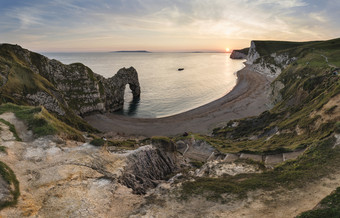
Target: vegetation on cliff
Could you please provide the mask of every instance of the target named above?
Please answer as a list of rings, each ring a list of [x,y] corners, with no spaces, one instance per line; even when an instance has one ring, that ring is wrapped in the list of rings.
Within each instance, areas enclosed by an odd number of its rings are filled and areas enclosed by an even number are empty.
[[[0,175],[4,181],[8,186],[11,197],[9,197],[11,198],[4,201],[2,201],[3,199],[0,200],[0,210],[5,207],[12,206],[16,204],[20,195],[19,185],[19,181],[17,180],[16,176],[11,168],[10,168],[4,163],[0,161]]]
[[[134,68],[122,69],[117,72],[113,77],[106,79],[99,75],[94,73],[91,69],[80,63],[65,65],[58,61],[49,59],[39,54],[24,49],[17,45],[1,44],[0,47],[0,103],[5,103],[9,102],[19,105],[43,106],[51,113],[59,119],[79,130],[91,132],[97,132],[94,128],[89,125],[80,117],[87,114],[97,112],[114,111],[123,108],[125,85],[129,84],[135,98],[140,96],[140,90],[137,72]]]
[[[295,160],[285,162],[272,169],[260,174],[245,174],[232,177],[228,176],[220,178],[198,178],[194,181],[183,183],[182,197],[186,198],[191,195],[202,194],[209,199],[222,199],[224,194],[229,193],[243,196],[247,191],[259,188],[266,189],[273,189],[279,186],[288,187],[297,187],[333,172],[339,169],[338,164],[340,160],[340,151],[338,147],[334,146],[335,142],[334,135],[339,133],[340,111],[338,105],[340,95],[340,79],[338,74],[340,63],[340,39],[321,42],[292,43],[288,42],[256,42],[256,47],[262,55],[269,57],[272,52],[280,53],[288,53],[292,57],[296,57],[296,61],[288,65],[273,83],[280,81],[283,85],[279,92],[280,101],[269,111],[264,112],[259,116],[230,121],[225,127],[214,129],[212,136],[198,136],[201,140],[205,140],[223,153],[227,152],[232,153],[278,154],[284,152],[306,149],[303,155]]]
[[[18,118],[26,123],[28,127],[33,133],[35,137],[40,137],[42,136],[58,134],[65,138],[70,139],[76,140],[83,141],[84,139],[80,131],[72,127],[61,121],[51,114],[42,106],[37,107],[27,106],[21,106],[10,103],[0,105],[0,114],[7,112],[13,112],[16,116]],[[16,133],[14,126],[12,128],[12,132]],[[21,140],[18,137],[17,135],[17,140]]]
[[[185,199],[198,195],[204,196],[209,200],[225,202],[229,196],[245,197],[248,192],[256,189],[273,190],[277,188],[294,188],[303,186],[308,182],[315,181],[340,169],[339,165],[340,157],[339,139],[340,127],[340,108],[337,104],[340,100],[340,82],[339,78],[340,54],[340,39],[321,42],[311,42],[299,43],[289,42],[255,41],[256,49],[260,56],[256,63],[267,62],[272,64],[283,63],[279,68],[286,65],[272,84],[273,93],[271,97],[274,103],[273,108],[257,116],[231,121],[224,127],[214,129],[211,136],[192,134],[170,138],[166,137],[154,137],[138,142],[134,140],[119,141],[107,140],[94,135],[91,144],[99,146],[133,149],[144,141],[158,149],[144,148],[137,154],[131,153],[125,173],[120,182],[133,189],[136,193],[145,194],[148,189],[156,187],[159,181],[178,171],[174,155],[176,149],[175,142],[181,140],[183,145],[183,154],[188,151],[187,143],[197,140],[200,149],[210,146],[208,159],[204,155],[203,160],[207,160],[215,153],[247,153],[264,155],[303,150],[303,154],[296,159],[283,162],[270,169],[265,169],[264,164],[251,161],[247,163],[261,166],[261,173],[244,173],[233,176],[225,175],[214,178],[203,176],[199,177],[188,173],[188,169],[184,167],[180,177],[183,184],[177,188],[180,198]],[[60,89],[68,90],[69,86],[88,85],[97,90],[95,101],[86,103],[98,105],[107,91],[107,83],[82,64],[73,64],[66,67],[54,61],[52,63],[73,73],[85,72],[86,77],[68,81],[67,87],[58,87],[59,83],[47,74],[42,73],[48,61],[37,54],[19,50],[13,53],[9,50],[2,47],[0,58],[0,88],[1,100],[0,113],[12,112],[20,119],[24,121],[37,137],[52,134],[58,134],[70,139],[84,140],[81,131],[95,131],[92,127],[88,126],[73,109],[82,109],[84,105],[78,105],[78,99],[63,98]],[[322,202],[318,210],[307,212],[301,216],[338,213],[338,189],[335,193]],[[13,172],[0,161],[0,171],[3,178],[14,187],[12,191],[14,201],[9,201],[2,206],[14,204],[19,194],[18,183]],[[41,106],[28,106],[30,97],[39,92],[45,93],[33,97],[51,98],[47,105],[57,106],[66,113],[62,115],[57,111],[51,112],[48,108]],[[194,159],[182,164],[190,168],[200,169],[205,161]],[[73,95],[82,95],[82,90],[73,89],[69,92]],[[289,57],[287,62],[277,61],[276,58]],[[126,80],[121,83],[125,86]],[[11,127],[8,123],[0,120]]]

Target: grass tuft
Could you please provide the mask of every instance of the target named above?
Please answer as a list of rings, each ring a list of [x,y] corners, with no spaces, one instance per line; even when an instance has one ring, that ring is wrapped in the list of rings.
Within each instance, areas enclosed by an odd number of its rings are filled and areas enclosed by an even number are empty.
[[[95,138],[97,139],[93,139],[90,143],[91,144],[98,147],[103,146],[105,144],[105,140],[104,140],[100,138]]]
[[[8,126],[10,131],[14,134],[13,135],[17,141],[22,141],[22,140],[18,135],[14,125],[9,122],[5,120],[0,118],[0,122],[1,122]]]
[[[69,139],[79,140],[80,141],[84,141],[82,134],[77,130],[62,122],[55,117],[51,114],[43,107],[21,106],[10,103],[0,105],[0,114],[7,112],[13,112],[17,118],[25,122],[28,126],[28,127],[33,133],[35,137],[39,137],[49,135],[59,134]]]
[[[10,192],[13,197],[14,198],[10,201],[2,202],[0,205],[0,209],[2,209],[9,206],[13,206],[17,204],[18,198],[20,194],[19,183],[12,169],[10,168],[4,163],[0,161],[0,174],[5,181],[9,184],[11,188]]]

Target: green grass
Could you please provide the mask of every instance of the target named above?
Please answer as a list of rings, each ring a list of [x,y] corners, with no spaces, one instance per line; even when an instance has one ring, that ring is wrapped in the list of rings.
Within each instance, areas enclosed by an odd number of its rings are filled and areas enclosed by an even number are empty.
[[[44,92],[53,97],[54,96],[59,94],[55,86],[56,84],[55,78],[49,78],[51,77],[44,68],[47,64],[47,59],[41,55],[33,52],[29,52],[19,46],[6,44],[2,44],[0,47],[0,73],[4,77],[9,79],[0,88],[1,95],[0,96],[0,103],[13,103],[19,105],[29,105],[30,103],[23,97],[28,94],[34,94],[39,91]],[[66,115],[62,116],[55,115],[58,119],[79,130],[84,131],[93,132],[95,133],[99,131],[92,127],[78,116],[66,105],[62,101],[58,101],[59,105],[66,113]],[[87,72],[88,76],[92,81],[96,80],[92,71],[87,67],[81,64],[75,64],[71,65],[64,65],[70,71],[78,69],[79,70],[83,70]],[[78,102],[70,102],[70,104],[75,106],[74,110],[78,110],[80,105],[84,105],[84,102],[76,101]],[[32,64],[26,59],[25,53],[28,54]],[[46,129],[47,133],[53,129]],[[44,131],[41,129],[37,129],[38,132]],[[83,84],[78,84],[78,86],[83,86]],[[31,65],[35,67],[33,69]],[[34,71],[40,71],[38,73]],[[16,97],[21,95],[22,97]],[[46,132],[41,134],[47,134]]]
[[[257,52],[262,56],[267,55],[283,50],[285,50],[311,44],[318,43],[316,42],[296,42],[278,41],[259,41],[255,40],[254,42],[256,47]]]
[[[184,182],[182,187],[181,196],[183,200],[196,195],[202,195],[211,200],[223,200],[224,194],[232,194],[242,197],[246,196],[247,192],[257,189],[274,190],[278,187],[292,188],[301,187],[307,183],[321,178],[339,169],[340,153],[339,148],[332,149],[335,140],[332,136],[335,132],[340,133],[339,115],[334,114],[336,106],[327,109],[323,106],[340,93],[340,80],[338,76],[332,74],[333,69],[321,54],[327,56],[330,63],[335,65],[340,62],[340,56],[335,54],[340,53],[340,39],[330,40],[331,41],[319,42],[296,43],[288,42],[255,42],[257,51],[267,60],[271,58],[269,54],[276,52],[277,54],[288,53],[290,57],[298,57],[297,61],[291,64],[275,79],[281,82],[286,86],[280,91],[282,99],[274,108],[258,116],[237,120],[230,121],[225,127],[213,129],[213,136],[195,135],[196,139],[204,140],[222,152],[236,153],[240,152],[264,154],[274,154],[306,148],[305,153],[295,160],[287,161],[273,169],[259,174],[245,174],[234,176],[227,176],[219,178],[198,178],[193,182]],[[338,116],[333,120],[327,121],[323,119],[324,114]],[[232,125],[237,122],[237,126]],[[296,131],[297,127],[301,131]]]
[[[56,129],[49,124],[45,119],[38,117],[34,116],[36,115],[42,111],[42,108],[38,107],[22,106],[15,105],[10,103],[6,104],[0,105],[0,114],[4,113],[5,112],[13,112],[17,118],[23,121],[27,124],[29,129],[33,131],[34,134],[38,137],[46,135],[52,135],[57,133]]]
[[[96,138],[94,139],[89,143],[95,146],[98,146],[99,147],[104,145],[105,144],[105,140],[104,140],[100,138]]]
[[[108,146],[115,146],[121,149],[131,150],[135,149],[135,146],[138,142],[134,140],[125,140],[121,141],[115,140],[108,140]]]
[[[10,131],[14,134],[13,135],[17,141],[22,141],[22,140],[18,135],[14,125],[5,120],[0,118],[0,122],[1,122],[8,126]]]
[[[273,190],[280,186],[283,187],[290,188],[303,187],[307,182],[311,182],[329,174],[339,168],[338,163],[340,160],[340,151],[332,149],[335,139],[331,137],[320,141],[316,142],[308,148],[304,155],[300,156],[297,160],[288,161],[277,167],[273,170],[269,170],[259,174],[242,174],[234,176],[227,176],[219,178],[196,178],[196,181],[183,183],[181,194],[181,199],[187,199],[192,196],[201,195],[205,196],[209,200],[223,200],[223,194],[233,194],[240,197],[245,197],[248,191],[259,189],[269,190]]]
[[[0,105],[0,114],[7,112],[13,112],[17,118],[25,122],[36,137],[41,137],[41,136],[58,134],[64,136],[66,138],[83,141],[84,140],[82,134],[77,130],[62,122],[55,117],[42,107],[20,106],[10,103]]]
[[[124,140],[120,141],[116,140],[105,140],[101,138],[96,138],[98,137],[94,136],[95,138],[89,143],[91,144],[95,146],[96,146],[100,147],[105,145],[110,146],[114,146],[120,149],[130,150],[135,149],[135,145],[137,144],[137,141],[133,140]]]
[[[13,197],[12,201],[8,201],[1,204],[0,205],[0,210],[5,207],[12,206],[16,205],[19,195],[20,195],[19,182],[16,177],[12,169],[11,169],[4,163],[0,161],[0,174],[5,181],[9,184],[11,188],[10,192]]]
[[[225,127],[213,129],[213,137],[205,136],[203,138],[222,152],[237,152],[274,153],[282,151],[290,151],[307,147],[314,142],[328,136],[339,129],[339,125],[335,121],[322,121],[322,116],[311,116],[321,110],[326,103],[331,99],[340,94],[340,81],[339,76],[332,75],[332,67],[328,66],[321,54],[329,55],[333,61],[340,61],[340,56],[333,57],[340,49],[340,39],[328,41],[308,43],[297,47],[289,51],[294,56],[298,56],[298,61],[288,66],[279,76],[276,80],[282,82],[285,86],[281,91],[282,101],[275,105],[274,109],[264,112],[260,116],[231,121]],[[331,108],[327,109],[326,114],[332,114],[336,107],[336,105]],[[302,131],[302,135],[297,135],[296,130],[298,126]],[[315,124],[322,122],[319,128],[315,128]],[[235,122],[239,123],[237,127],[231,126]],[[274,135],[276,128],[280,134]],[[304,64],[309,61],[309,65]],[[334,44],[339,46],[332,47]],[[249,139],[253,136],[252,140]]]

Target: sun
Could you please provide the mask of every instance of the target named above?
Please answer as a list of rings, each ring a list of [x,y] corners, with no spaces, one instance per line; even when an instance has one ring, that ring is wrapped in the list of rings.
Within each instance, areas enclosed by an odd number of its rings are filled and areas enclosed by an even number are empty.
[[[226,48],[226,52],[230,52],[230,49],[228,48]]]

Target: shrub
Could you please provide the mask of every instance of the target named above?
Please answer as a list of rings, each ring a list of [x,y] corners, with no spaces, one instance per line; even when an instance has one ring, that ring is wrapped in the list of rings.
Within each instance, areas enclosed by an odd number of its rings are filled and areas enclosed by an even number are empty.
[[[94,139],[89,143],[95,146],[98,146],[99,147],[104,145],[105,144],[105,140],[104,140],[100,138],[96,138]]]

